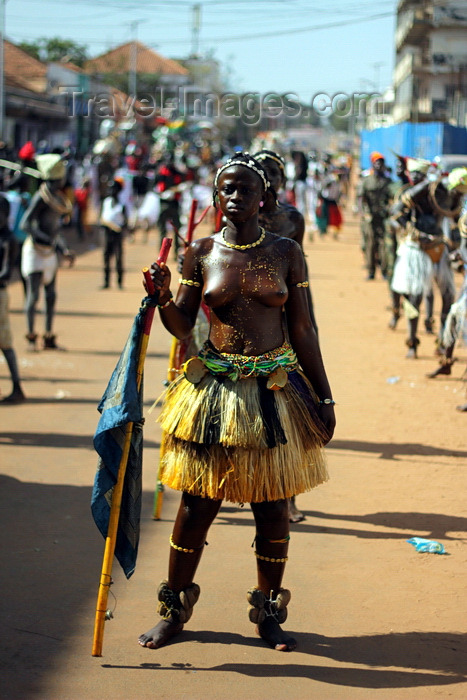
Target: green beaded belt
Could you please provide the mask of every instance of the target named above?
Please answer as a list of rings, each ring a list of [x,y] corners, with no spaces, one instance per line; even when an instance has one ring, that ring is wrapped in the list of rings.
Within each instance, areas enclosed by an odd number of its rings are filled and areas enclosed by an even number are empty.
[[[201,349],[198,356],[210,373],[214,375],[223,375],[234,381],[248,377],[265,376],[270,376],[276,369],[281,368],[288,373],[296,370],[298,365],[296,355],[290,344],[286,342],[280,347],[261,355],[255,356],[248,356],[237,354],[221,353],[214,350],[208,341]]]

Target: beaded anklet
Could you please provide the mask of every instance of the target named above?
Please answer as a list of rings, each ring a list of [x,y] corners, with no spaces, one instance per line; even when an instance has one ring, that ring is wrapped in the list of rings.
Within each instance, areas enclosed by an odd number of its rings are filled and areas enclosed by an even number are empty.
[[[173,541],[173,536],[171,533],[169,540],[170,546],[176,550],[185,553],[193,553],[197,550],[199,550],[209,543],[205,542],[202,546],[194,548],[186,548],[176,545]]]
[[[284,563],[288,561],[288,557],[280,558],[276,558],[268,557],[261,555],[256,551],[255,550],[255,555],[258,559],[272,563]]]

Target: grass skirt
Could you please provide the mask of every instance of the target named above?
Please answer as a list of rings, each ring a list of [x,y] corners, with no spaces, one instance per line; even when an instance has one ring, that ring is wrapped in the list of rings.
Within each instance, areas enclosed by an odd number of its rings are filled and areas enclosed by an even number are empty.
[[[160,420],[164,433],[161,454],[161,481],[171,488],[218,500],[225,499],[231,502],[258,502],[279,500],[308,491],[328,479],[323,447],[327,434],[316,410],[317,399],[310,384],[300,371],[289,372],[287,384],[279,391],[267,389],[267,376],[253,376],[233,381],[226,376],[207,373],[198,384],[192,384],[182,374],[167,389]]]
[[[418,243],[409,239],[401,242],[398,248],[397,254],[391,286],[392,291],[405,295],[418,296],[428,293],[431,287],[433,276],[433,264],[430,258],[420,247]]]

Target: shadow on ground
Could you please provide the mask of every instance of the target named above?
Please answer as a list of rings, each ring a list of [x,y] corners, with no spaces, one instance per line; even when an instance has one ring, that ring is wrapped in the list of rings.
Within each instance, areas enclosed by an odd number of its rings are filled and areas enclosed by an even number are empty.
[[[394,442],[386,443],[382,443],[365,441],[343,440],[332,440],[329,444],[329,449],[346,450],[368,453],[379,455],[379,459],[398,460],[399,456],[423,456],[434,457],[439,456],[446,457],[467,458],[467,450],[458,450],[443,448],[417,443],[398,443]]]
[[[88,629],[90,614],[94,611],[104,548],[104,542],[93,522],[90,511],[91,487],[79,487],[21,482],[5,475],[0,475],[0,487],[2,494],[2,507],[0,511],[1,542],[0,599],[0,657],[2,661],[2,685],[0,697],[7,698],[45,697],[40,694],[42,680],[61,666],[61,655],[66,653],[68,640],[84,627],[87,635],[93,632]],[[143,493],[143,510],[150,510],[153,494]],[[113,574],[123,576],[116,563]]]
[[[466,537],[449,535],[449,533],[467,533],[467,518],[435,513],[397,512],[381,512],[362,515],[344,514],[333,514],[316,511],[301,510],[307,519],[299,523],[291,525],[292,530],[303,533],[328,533],[349,536],[366,539],[405,539],[408,533],[416,534],[433,539],[457,540],[464,541]],[[250,520],[243,517],[234,517],[240,513],[236,506],[223,505],[215,522],[219,525],[252,527],[252,515]],[[386,528],[378,531],[357,529],[340,525],[340,523],[354,522]],[[330,525],[322,524],[323,520],[330,521]],[[393,530],[405,530],[405,533]]]
[[[136,666],[102,665],[105,669],[139,669],[149,671],[183,671],[235,673],[258,678],[280,677],[294,679],[299,678],[341,686],[365,688],[402,688],[451,685],[465,681],[465,654],[467,650],[467,635],[458,633],[426,633],[411,632],[367,636],[330,638],[314,634],[293,634],[298,642],[298,650],[313,657],[324,657],[340,663],[361,664],[361,668],[317,665],[310,659],[310,664],[224,664],[212,667],[196,667],[186,663],[174,663],[169,666],[148,662]],[[204,631],[198,632],[185,631],[181,637],[171,643],[175,645],[181,640],[212,644],[260,646],[263,642],[257,639],[251,639],[235,634]]]

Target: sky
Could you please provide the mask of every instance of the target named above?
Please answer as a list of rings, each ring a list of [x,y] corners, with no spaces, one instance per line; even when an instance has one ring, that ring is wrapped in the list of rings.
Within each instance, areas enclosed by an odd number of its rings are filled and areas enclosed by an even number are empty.
[[[316,94],[333,95],[337,93],[380,92],[390,86],[394,60],[394,31],[397,0],[220,0],[205,0],[198,3],[200,20],[197,44],[193,30],[195,13],[193,9],[195,2],[184,0],[1,0],[5,3],[5,36],[13,42],[30,41],[44,37],[59,37],[87,45],[90,56],[94,57],[112,48],[135,38],[169,58],[186,58],[196,47],[201,55],[210,54],[220,62],[230,89],[238,93],[251,91],[263,94],[273,91],[280,94],[292,93],[308,104]]]

